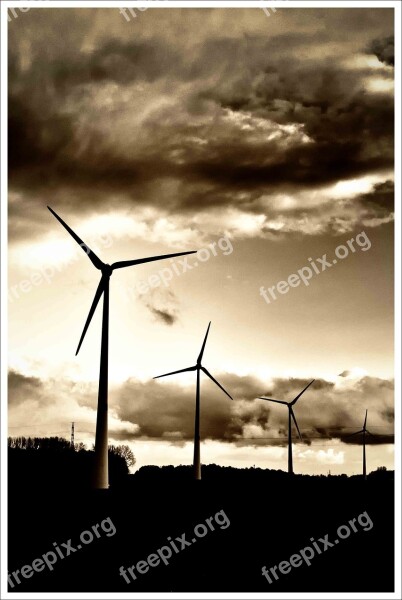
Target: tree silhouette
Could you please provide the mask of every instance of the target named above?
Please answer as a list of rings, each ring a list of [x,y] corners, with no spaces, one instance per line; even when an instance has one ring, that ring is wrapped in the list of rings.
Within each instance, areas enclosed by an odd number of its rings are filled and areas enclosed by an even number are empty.
[[[134,454],[131,449],[128,445],[118,445],[120,446],[109,445],[108,448],[109,453],[115,454],[125,459],[128,468],[129,468],[135,465],[136,461]]]
[[[94,450],[87,450],[85,445],[81,442],[72,447],[70,441],[60,437],[20,437],[8,437],[9,481],[10,487],[29,487],[36,486],[47,488],[57,487],[63,489],[71,485],[76,485],[84,489],[89,487],[91,479],[91,472],[93,468],[94,456]],[[122,486],[129,476],[129,468],[135,464],[134,454],[127,445],[120,446],[110,446],[108,450],[110,477],[110,486]]]
[[[75,450],[76,452],[85,451],[87,450],[86,445],[82,442],[80,442],[75,444]]]

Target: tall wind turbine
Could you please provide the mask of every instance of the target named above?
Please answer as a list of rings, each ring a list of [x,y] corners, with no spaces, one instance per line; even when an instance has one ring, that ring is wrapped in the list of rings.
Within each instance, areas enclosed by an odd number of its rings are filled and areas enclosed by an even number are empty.
[[[295,425],[299,436],[302,441],[302,437],[294,414],[293,407],[297,401],[308,388],[315,380],[312,380],[294,399],[290,402],[281,401],[263,397],[259,399],[261,399],[281,404],[286,405],[288,409],[288,473],[293,474],[293,467],[292,444],[292,418]]]
[[[79,351],[92,318],[98,304],[103,294],[103,309],[100,366],[95,445],[95,453],[93,487],[97,489],[105,489],[109,488],[108,473],[108,348],[109,326],[109,289],[110,277],[114,270],[150,262],[194,253],[195,251],[170,254],[113,263],[112,265],[103,263],[95,254],[61,218],[48,206],[49,210],[85,252],[95,268],[101,271],[101,278],[77,348],[76,355]]]
[[[211,321],[208,326],[204,340],[195,366],[168,373],[153,378],[156,379],[184,372],[196,371],[197,375],[196,386],[196,403],[195,418],[194,441],[194,456],[193,460],[194,476],[196,480],[201,480],[200,446],[200,371],[202,371],[233,401],[232,397],[223,387],[209,372],[205,367],[201,364],[210,327]]]
[[[345,437],[355,436],[353,435],[363,434],[363,477],[365,481],[367,479],[366,464],[366,434],[373,435],[370,431],[368,431],[366,427],[368,410],[366,409],[365,417],[363,427],[363,429],[348,435],[348,436]]]

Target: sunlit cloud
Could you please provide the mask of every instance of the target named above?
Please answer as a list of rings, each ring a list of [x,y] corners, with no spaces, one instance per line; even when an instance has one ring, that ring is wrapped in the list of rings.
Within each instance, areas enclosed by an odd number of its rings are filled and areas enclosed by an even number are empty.
[[[394,90],[394,81],[391,79],[379,77],[369,77],[366,82],[366,87],[370,92],[382,94],[392,94]]]

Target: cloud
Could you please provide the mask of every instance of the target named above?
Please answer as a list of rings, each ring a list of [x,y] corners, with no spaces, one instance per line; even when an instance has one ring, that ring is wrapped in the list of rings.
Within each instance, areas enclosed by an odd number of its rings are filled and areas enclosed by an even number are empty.
[[[340,465],[344,464],[344,457],[345,453],[342,451],[337,451],[332,448],[325,450],[316,450],[310,449],[304,450],[300,450],[297,455],[298,460],[314,460],[325,465]]]
[[[179,314],[179,303],[175,294],[170,290],[162,288],[150,289],[147,293],[138,295],[138,297],[145,307],[146,307],[156,320],[170,326],[177,322]]]
[[[25,402],[31,400],[40,402],[43,397],[42,395],[43,389],[43,384],[40,378],[25,376],[14,370],[10,370],[8,376],[9,404],[12,405],[20,405]]]
[[[9,409],[8,416],[10,427],[10,435],[41,435],[45,436],[60,435],[69,438],[71,421],[75,422],[81,436],[93,437],[95,431],[96,413],[97,385],[83,382],[74,382],[69,379],[44,379],[28,376],[14,370],[10,370],[8,376],[8,405]],[[109,413],[109,427],[110,437],[117,440],[130,438],[136,434],[138,430],[137,426],[118,417],[112,409]]]
[[[256,377],[227,374],[214,374],[235,399],[232,403],[208,380],[202,381],[202,411],[201,426],[203,439],[219,440],[247,446],[260,445],[287,445],[287,414],[285,408],[257,399],[263,392],[274,398],[292,400],[310,381],[299,379],[274,379],[269,388],[264,388]],[[351,382],[345,387],[320,379],[313,384],[295,407],[296,418],[307,442],[317,438],[340,439],[346,443],[361,443],[361,439],[348,437],[355,427],[359,431],[363,423],[365,408],[369,410],[369,423],[375,434],[367,443],[375,444],[392,443],[393,415],[393,382],[369,377],[364,377]],[[182,387],[174,381],[152,382],[147,385],[130,379],[114,396],[117,412],[122,419],[135,423],[139,426],[139,435],[160,438],[167,438],[180,431],[179,440],[193,440],[194,424],[194,386]]]
[[[387,65],[394,66],[394,36],[387,36],[389,37],[373,40],[368,49],[368,50],[375,54],[380,61]]]
[[[359,379],[367,375],[367,373],[364,369],[357,367],[353,367],[355,368],[345,370],[338,375],[339,377],[355,379]]]
[[[176,316],[175,315],[170,313],[166,310],[163,310],[155,308],[151,306],[147,305],[147,306],[157,319],[161,320],[164,323],[168,325],[173,325],[176,320]]]
[[[297,378],[285,379],[275,378],[267,388],[255,377],[224,373],[212,373],[234,397],[233,403],[206,378],[202,378],[202,399],[201,434],[203,439],[231,443],[240,446],[287,446],[287,408],[256,398],[264,394],[277,399],[291,400],[311,381]],[[296,417],[306,444],[319,440],[339,439],[347,444],[362,444],[361,436],[350,436],[362,428],[366,407],[368,411],[368,428],[374,435],[367,438],[367,444],[391,444],[394,418],[393,403],[393,381],[366,376],[334,383],[320,379],[315,382],[295,406]],[[184,387],[174,379],[170,380],[142,382],[132,379],[110,390],[111,437],[121,440],[156,439],[182,444],[193,439],[194,429],[195,374],[194,380]],[[74,407],[74,419],[65,417],[65,421],[80,420],[94,423],[96,404],[96,386],[86,386],[64,382],[40,381],[12,371],[10,391],[10,421],[14,423],[31,406],[33,388],[35,392],[35,415],[45,423],[43,416],[48,405],[62,416]]]
[[[182,11],[147,11],[133,41],[127,33],[127,22],[113,22],[113,32],[108,33],[109,11],[83,12],[78,20],[74,10],[60,12],[49,10],[40,15],[34,9],[24,16],[24,24],[10,32],[9,134],[10,146],[10,238],[40,236],[43,231],[42,211],[45,200],[57,197],[59,210],[84,217],[107,212],[130,214],[133,208],[149,208],[155,221],[163,217],[171,223],[176,243],[189,226],[195,235],[216,233],[217,224],[228,223],[228,233],[243,238],[251,234],[234,223],[254,221],[253,234],[272,239],[295,233],[308,235],[345,233],[363,223],[376,227],[392,220],[390,172],[393,168],[393,94],[377,92],[368,84],[374,77],[390,81],[391,39],[382,33],[388,22],[388,12],[374,22],[368,10],[356,11],[360,17],[331,9],[319,11],[307,22],[304,11],[289,9],[281,13],[282,26],[267,33],[262,27],[263,11],[241,11],[243,32],[236,18],[241,12],[193,10],[184,33],[181,26]],[[339,181],[357,180],[375,174],[380,180],[376,189],[356,203],[355,198],[328,198],[328,190]],[[357,48],[369,57],[374,52],[382,62],[375,66],[362,62],[351,68],[345,61]],[[70,23],[56,41],[54,33],[63,17]],[[290,198],[294,208],[283,209],[277,199]],[[314,194],[315,206],[304,206],[304,197]],[[96,14],[96,28],[90,16]]]
[[[372,212],[373,217],[375,216],[379,217],[392,215],[394,210],[394,185],[393,181],[385,181],[380,183],[375,184],[373,188],[369,193],[362,195],[359,199],[360,203]]]

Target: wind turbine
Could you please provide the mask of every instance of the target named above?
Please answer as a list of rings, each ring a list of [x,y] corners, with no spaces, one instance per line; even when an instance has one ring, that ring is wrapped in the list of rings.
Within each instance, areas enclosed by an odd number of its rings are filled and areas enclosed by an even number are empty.
[[[126,261],[115,262],[111,265],[103,263],[96,255],[61,218],[48,206],[49,210],[85,252],[95,268],[101,271],[101,278],[92,304],[77,348],[76,355],[79,351],[92,318],[98,304],[103,294],[103,308],[100,365],[95,446],[94,474],[93,487],[97,489],[108,489],[109,485],[108,478],[108,349],[109,327],[109,289],[110,277],[114,270],[150,262],[194,253],[195,251],[170,254]]]
[[[368,431],[366,427],[368,410],[366,408],[365,418],[364,420],[363,429],[345,436],[348,437],[356,435],[363,433],[363,477],[365,481],[367,479],[366,466],[366,434],[373,435],[370,431]]]
[[[200,446],[200,371],[202,371],[232,400],[234,399],[213,376],[209,372],[205,367],[201,364],[210,327],[211,321],[208,326],[204,340],[195,366],[168,373],[153,378],[156,379],[180,373],[193,371],[197,371],[196,390],[196,403],[195,418],[194,441],[194,456],[193,460],[194,476],[196,480],[201,480]]]
[[[293,407],[297,401],[308,388],[315,380],[312,380],[294,399],[290,402],[281,401],[263,397],[259,398],[265,400],[281,404],[286,405],[288,409],[288,473],[293,474],[293,467],[292,444],[292,418],[295,425],[299,436],[302,441],[302,437],[294,414]]]

